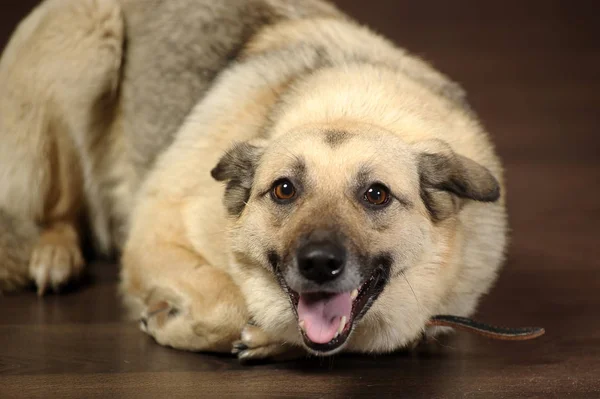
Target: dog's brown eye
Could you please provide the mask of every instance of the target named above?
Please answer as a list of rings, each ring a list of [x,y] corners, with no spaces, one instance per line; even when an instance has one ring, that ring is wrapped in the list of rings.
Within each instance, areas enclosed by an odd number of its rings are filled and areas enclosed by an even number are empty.
[[[283,179],[275,183],[273,190],[273,196],[276,200],[283,201],[288,201],[294,198],[296,194],[296,190],[294,186],[288,179]]]
[[[389,192],[387,188],[381,184],[374,184],[368,189],[364,195],[364,200],[368,202],[369,204],[379,206],[387,204],[389,202],[390,196]]]

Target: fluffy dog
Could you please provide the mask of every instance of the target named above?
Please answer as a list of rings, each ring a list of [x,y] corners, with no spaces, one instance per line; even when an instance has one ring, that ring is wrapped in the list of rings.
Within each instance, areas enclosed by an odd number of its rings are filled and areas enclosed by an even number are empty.
[[[501,164],[486,133],[466,101],[462,89],[431,66],[361,26],[324,1],[258,0],[243,2],[231,0],[45,0],[18,28],[0,61],[0,185],[0,290],[10,291],[35,281],[41,294],[74,279],[82,271],[81,239],[88,229],[98,253],[122,252],[122,292],[133,314],[142,318],[142,329],[164,345],[187,350],[236,352],[241,359],[283,356],[296,348],[323,356],[343,350],[358,352],[389,352],[406,346],[422,336],[432,315],[443,313],[467,316],[473,312],[481,295],[489,290],[503,259],[507,230]]]

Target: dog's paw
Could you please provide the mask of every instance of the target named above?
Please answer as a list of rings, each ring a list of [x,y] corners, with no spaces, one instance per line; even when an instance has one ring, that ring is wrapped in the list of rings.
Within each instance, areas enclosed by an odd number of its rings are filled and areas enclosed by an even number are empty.
[[[146,301],[146,307],[141,316],[140,325],[141,330],[151,336],[159,344],[183,350],[217,352],[228,352],[235,338],[239,336],[241,328],[241,322],[237,328],[235,323],[230,323],[230,319],[223,320],[218,316],[223,316],[223,310],[217,307],[205,308],[209,305],[198,297],[185,296],[185,290],[176,293],[170,289],[160,288],[152,291]]]
[[[38,295],[42,296],[50,287],[57,293],[63,285],[80,276],[84,266],[84,261],[79,245],[67,242],[61,243],[49,243],[41,241],[34,249],[29,266],[29,273],[32,280],[36,282]]]
[[[240,339],[234,342],[232,348],[232,354],[236,355],[240,362],[244,364],[266,360],[279,361],[292,360],[306,355],[306,352],[300,348],[279,342],[275,340],[261,329],[255,325],[247,324],[242,331]]]
[[[179,314],[179,310],[172,304],[166,301],[161,301],[152,304],[151,306],[145,309],[140,318],[140,328],[142,331],[155,338],[159,333],[160,329],[164,327],[168,321],[168,319],[176,316]]]
[[[202,338],[196,334],[193,327],[194,321],[190,312],[182,310],[178,299],[174,299],[170,293],[166,296],[162,294],[162,290],[154,290],[146,307],[142,313],[140,319],[140,329],[151,337],[160,344],[164,346],[169,346],[178,349],[195,350],[200,346]],[[168,297],[175,300],[170,300],[166,297]]]

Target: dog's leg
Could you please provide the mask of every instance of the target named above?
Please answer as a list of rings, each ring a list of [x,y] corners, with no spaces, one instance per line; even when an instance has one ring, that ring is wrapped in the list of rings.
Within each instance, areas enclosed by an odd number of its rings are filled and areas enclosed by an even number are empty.
[[[102,118],[118,85],[123,37],[123,23],[118,0],[47,0],[40,5],[20,24],[3,54],[0,64],[0,188],[0,234],[14,237],[0,239],[0,291],[16,289],[31,280],[36,281],[40,295],[50,286],[57,288],[79,274],[83,264],[80,247],[79,218],[84,199],[83,190],[86,171],[93,169],[81,155],[91,150],[104,130]]]
[[[159,344],[183,350],[221,352],[232,352],[244,363],[263,360],[280,361],[293,359],[306,355],[306,351],[277,341],[258,327],[247,324],[249,317],[241,291],[226,272],[210,265],[201,257],[184,246],[166,242],[161,239],[161,229],[157,228],[162,219],[175,220],[168,212],[163,213],[157,210],[153,221],[154,231],[144,228],[144,234],[134,228],[124,252],[121,290],[134,317],[140,316],[140,328],[155,339]],[[171,242],[177,242],[177,232],[172,230]]]
[[[122,259],[121,289],[134,317],[141,317],[141,328],[160,344],[184,350],[222,352],[230,352],[232,343],[239,338],[242,329],[248,319],[245,301],[239,288],[225,271],[212,265],[190,245],[186,238],[186,231],[182,224],[182,203],[156,200],[150,196],[143,195],[132,216],[131,228]]]
[[[38,288],[38,294],[42,295],[48,286],[52,286],[54,291],[58,291],[62,285],[71,279],[77,278],[80,274],[83,268],[84,262],[80,248],[79,234],[72,223],[57,222],[43,230],[38,242],[33,251],[29,265],[29,271],[31,278],[35,281]]]
[[[147,255],[135,259],[135,267],[128,259],[128,254],[124,258],[123,289],[129,295],[134,295],[140,305],[140,328],[154,338],[159,344],[183,350],[221,352],[229,352],[233,341],[238,339],[243,326],[247,320],[245,303],[238,288],[226,273],[207,264],[199,257],[187,250],[162,246],[146,249]],[[142,262],[147,263],[140,268]]]
[[[224,273],[210,266],[202,266],[189,276],[189,280],[185,282],[178,280],[176,292],[162,285],[153,288],[145,301],[146,306],[141,317],[141,329],[155,339],[159,344],[183,350],[218,352],[230,352],[233,341],[238,338],[243,325],[247,318],[242,297],[230,298],[237,288]],[[215,292],[216,287],[223,292]]]

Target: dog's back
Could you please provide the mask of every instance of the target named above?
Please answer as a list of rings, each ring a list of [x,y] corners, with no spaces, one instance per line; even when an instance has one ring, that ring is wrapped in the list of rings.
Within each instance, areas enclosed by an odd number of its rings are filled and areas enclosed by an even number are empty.
[[[122,246],[135,193],[159,154],[166,148],[192,108],[203,96],[221,71],[234,61],[248,40],[263,27],[282,20],[315,16],[343,16],[332,6],[318,0],[309,0],[298,4],[292,0],[108,0],[101,2],[86,0],[46,0],[21,23],[2,56],[0,64],[0,84],[3,94],[0,104],[0,187],[0,292],[15,289],[32,279],[44,285],[53,278],[48,263],[73,263],[66,258],[79,259],[80,221],[87,214],[96,249],[101,253],[109,253]],[[52,243],[42,251],[44,265],[27,265],[45,230],[49,230]],[[72,265],[56,275],[57,284],[79,268]],[[55,248],[71,247],[57,256]]]
[[[344,17],[334,7],[319,0],[296,2],[292,0],[256,0],[248,1],[226,0],[153,0],[120,0],[125,22],[124,50],[119,95],[113,122],[110,126],[107,149],[110,156],[100,150],[83,155],[99,168],[89,182],[98,185],[94,195],[88,196],[91,209],[92,223],[96,237],[111,237],[111,247],[120,250],[127,230],[126,224],[133,205],[131,200],[159,155],[171,144],[175,135],[194,106],[201,100],[219,74],[235,61],[250,39],[265,27],[285,20],[309,18],[317,16],[340,18]]]
[[[248,40],[264,27],[284,19],[337,14],[335,9],[319,1],[265,0],[240,1],[234,0],[171,0],[165,1],[121,0],[126,20],[126,48],[122,87],[122,109],[124,121],[124,132],[132,142],[133,160],[139,172],[143,173],[151,167],[156,157],[169,143],[194,105],[200,100],[218,74],[230,63],[234,61]]]

